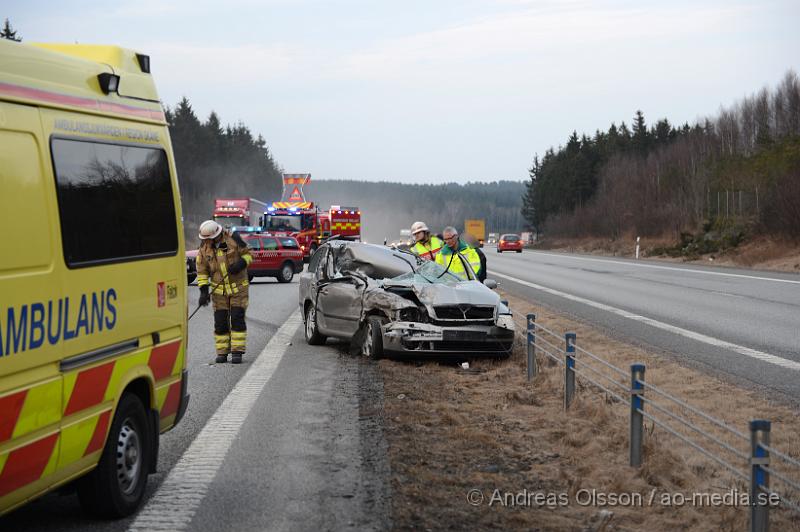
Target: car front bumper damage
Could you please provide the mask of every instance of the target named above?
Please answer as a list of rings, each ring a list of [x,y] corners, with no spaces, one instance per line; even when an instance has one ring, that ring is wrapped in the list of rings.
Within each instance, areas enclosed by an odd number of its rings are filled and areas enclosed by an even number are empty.
[[[383,326],[383,346],[385,351],[397,353],[438,355],[493,354],[509,354],[513,345],[514,330],[492,325],[481,325],[465,324],[445,326],[415,322],[393,322]]]

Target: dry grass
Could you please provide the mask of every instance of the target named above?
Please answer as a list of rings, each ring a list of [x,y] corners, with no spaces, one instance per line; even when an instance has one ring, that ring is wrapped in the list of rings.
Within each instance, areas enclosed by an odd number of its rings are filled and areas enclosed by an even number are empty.
[[[678,257],[674,258],[664,256],[650,257],[659,260],[700,264],[707,264],[789,272],[800,272],[800,244],[787,240],[765,237],[747,241],[736,248],[724,252],[703,255],[693,261]],[[560,251],[575,253],[627,257],[635,257],[635,237],[627,236],[620,239],[612,240],[597,238],[567,238],[549,239],[536,246],[536,249]],[[649,250],[675,245],[675,239],[666,237],[641,239],[640,250],[642,256],[648,256]]]
[[[392,514],[396,529],[672,530],[744,530],[749,516],[746,508],[663,505],[664,494],[701,492],[724,493],[733,487],[745,490],[745,483],[732,477],[725,469],[652,424],[646,423],[645,462],[639,470],[628,466],[628,407],[580,380],[576,400],[568,411],[564,412],[562,391],[563,369],[540,356],[540,371],[532,384],[525,380],[525,350],[521,343],[508,361],[476,360],[468,372],[452,364],[427,363],[420,365],[384,360],[379,363],[384,378],[386,429],[392,473]],[[576,331],[579,344],[623,368],[636,361],[647,364],[647,380],[746,433],[749,419],[768,416],[773,422],[773,445],[800,457],[800,422],[794,409],[767,401],[764,397],[689,369],[662,357],[612,339],[590,327],[509,296],[511,306],[520,313],[537,312],[537,322],[556,332]],[[611,494],[641,494],[644,507],[579,505],[576,496],[590,490]],[[670,408],[745,453],[750,444],[681,409]],[[550,495],[552,504],[509,505],[487,504],[496,490],[523,498]],[[773,530],[800,530],[800,519],[783,509],[771,512]],[[746,462],[704,440],[702,444],[746,471]],[[486,500],[477,507],[467,503],[467,493],[479,488]],[[586,357],[578,353],[577,368],[590,364]],[[568,505],[555,504],[558,496],[567,496]],[[800,471],[780,468],[798,478]],[[784,487],[773,481],[776,490]],[[655,502],[647,504],[652,493]]]

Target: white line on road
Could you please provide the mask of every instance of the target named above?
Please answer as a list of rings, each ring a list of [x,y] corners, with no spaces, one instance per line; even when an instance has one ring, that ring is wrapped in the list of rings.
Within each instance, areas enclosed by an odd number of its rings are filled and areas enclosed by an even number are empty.
[[[713,346],[730,350],[749,357],[776,365],[781,367],[800,371],[800,363],[781,357],[732,343],[645,317],[614,307],[523,280],[493,271],[492,275],[506,279],[550,294],[577,302],[630,319]]]
[[[670,270],[678,272],[687,272],[704,274],[709,275],[723,276],[774,282],[794,284],[800,284],[800,280],[793,280],[741,274],[728,273],[686,268],[681,268],[636,262],[607,259],[584,257],[579,257],[567,254],[549,253],[538,251],[533,251],[537,255],[548,256],[578,260],[634,266],[644,268]]]
[[[251,366],[205,425],[129,528],[129,532],[140,531],[174,531],[185,530],[190,524],[209,487],[246,418],[262,391],[273,375],[292,338],[302,322],[299,310],[296,310],[277,331]]]

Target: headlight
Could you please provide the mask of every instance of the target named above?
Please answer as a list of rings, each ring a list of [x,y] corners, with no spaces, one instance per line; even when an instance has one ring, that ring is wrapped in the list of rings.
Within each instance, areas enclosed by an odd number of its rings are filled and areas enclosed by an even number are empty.
[[[403,322],[416,322],[420,321],[420,314],[418,308],[406,308],[404,309],[400,309],[397,313],[397,320]]]
[[[511,314],[502,314],[498,316],[496,324],[499,327],[507,329],[512,331],[516,328]]]

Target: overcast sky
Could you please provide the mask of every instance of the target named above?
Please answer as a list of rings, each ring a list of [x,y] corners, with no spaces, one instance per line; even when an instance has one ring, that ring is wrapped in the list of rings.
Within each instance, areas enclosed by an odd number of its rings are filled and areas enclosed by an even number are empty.
[[[774,85],[790,67],[800,72],[800,0],[686,1],[394,0],[321,1],[307,0],[138,0],[134,2],[0,0],[0,19],[8,17],[25,41],[119,44],[149,54],[162,101],[171,106],[186,95],[202,120],[214,109],[225,124],[241,121],[266,138],[276,160],[288,172],[310,172],[314,177],[417,182],[524,180],[534,154],[563,143],[572,130],[591,133],[623,120],[630,123],[636,109],[642,109],[649,124],[664,116],[676,123],[691,122],[766,85]]]

